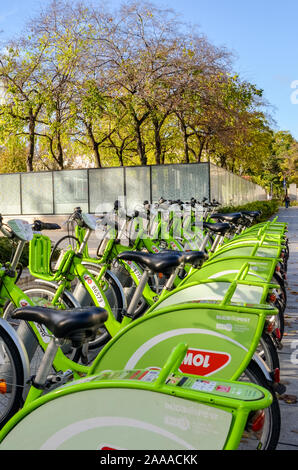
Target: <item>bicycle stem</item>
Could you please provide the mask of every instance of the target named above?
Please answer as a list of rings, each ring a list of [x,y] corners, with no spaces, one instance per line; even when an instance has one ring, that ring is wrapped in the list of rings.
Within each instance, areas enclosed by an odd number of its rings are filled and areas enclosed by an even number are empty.
[[[212,246],[210,250],[210,253],[214,253],[215,250],[217,246],[221,243],[224,238],[221,234],[217,234],[214,241]]]
[[[20,240],[17,246],[17,248],[14,254],[13,259],[11,263],[11,269],[14,270],[15,270],[19,261],[25,245],[27,243],[24,241]]]
[[[89,238],[91,234],[91,229],[88,228],[85,233],[84,238],[81,244],[77,254],[83,254],[83,252],[85,248]]]
[[[53,337],[52,338],[44,354],[38,370],[33,382],[34,386],[37,386],[37,388],[43,387],[45,385],[50,369],[52,365],[57,352],[60,345],[60,341]]]
[[[145,269],[139,283],[137,287],[130,303],[127,309],[126,316],[130,318],[132,318],[137,305],[140,298],[149,278],[150,272],[148,269]]]

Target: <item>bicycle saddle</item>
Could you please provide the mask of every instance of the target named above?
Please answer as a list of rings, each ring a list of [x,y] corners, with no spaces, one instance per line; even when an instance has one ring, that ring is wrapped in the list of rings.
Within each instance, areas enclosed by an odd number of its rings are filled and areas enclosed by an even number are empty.
[[[167,251],[155,254],[151,253],[132,251],[125,251],[118,255],[117,258],[129,261],[134,261],[140,263],[144,265],[152,271],[162,273],[169,273],[169,271],[173,271],[182,262],[177,254],[181,254],[181,252]]]
[[[217,223],[213,223],[203,222],[203,228],[206,228],[211,231],[215,233],[219,233],[223,235],[224,234],[230,229],[230,225],[227,223],[223,223],[219,222]]]
[[[244,210],[246,211],[241,211],[242,214],[245,215],[255,218],[259,216],[262,213],[259,211],[248,211]]]
[[[200,251],[194,251],[196,250],[192,251],[181,252],[179,257],[180,261],[184,263],[185,264],[190,264],[195,267],[197,267],[201,265],[203,261],[204,261],[209,258],[208,257],[204,252]]]
[[[26,306],[15,310],[11,316],[12,318],[35,322],[46,326],[56,338],[62,338],[71,340],[74,347],[79,347],[85,341],[91,337],[93,337],[96,331],[102,326],[108,317],[107,311],[102,308],[96,307],[89,307],[61,310],[36,306]]]
[[[222,220],[229,222],[237,222],[242,216],[242,214],[240,213],[230,213],[226,214],[222,213],[214,213],[216,214],[212,214],[211,218],[213,219],[217,219]]]

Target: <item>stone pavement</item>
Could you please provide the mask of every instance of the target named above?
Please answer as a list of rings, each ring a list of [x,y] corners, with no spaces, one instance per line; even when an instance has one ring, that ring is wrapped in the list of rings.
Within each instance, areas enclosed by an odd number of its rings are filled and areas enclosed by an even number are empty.
[[[294,206],[287,209],[280,207],[277,220],[288,223],[288,233],[290,253],[288,264],[287,279],[288,283],[287,292],[287,307],[285,313],[285,334],[283,340],[283,349],[279,351],[281,375],[281,380],[287,387],[285,394],[286,399],[279,399],[281,414],[281,433],[277,450],[298,450],[298,401],[297,403],[298,392],[298,290],[298,206]]]

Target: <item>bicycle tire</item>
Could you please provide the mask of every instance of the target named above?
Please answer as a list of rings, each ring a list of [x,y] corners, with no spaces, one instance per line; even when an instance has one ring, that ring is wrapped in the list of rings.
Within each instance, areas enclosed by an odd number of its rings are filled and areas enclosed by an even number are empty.
[[[276,316],[276,324],[280,332],[280,339],[281,341],[284,335],[285,325],[285,323],[284,312],[282,307],[281,306],[279,301],[277,300],[274,305],[278,310],[278,312]]]
[[[125,306],[123,300],[123,296],[119,286],[111,274],[107,270],[103,276],[100,282],[104,283],[107,285],[102,287],[112,310],[115,317],[117,321],[121,321],[122,316],[122,312]],[[101,267],[95,264],[83,263],[83,264],[91,274],[95,277],[97,277],[101,269]],[[90,295],[88,300],[91,301]],[[90,305],[94,305],[91,302]]]
[[[280,365],[279,356],[273,340],[271,336],[267,333],[263,332],[263,333],[260,339],[259,346],[257,349],[258,354],[266,364],[270,370],[270,371],[274,371],[276,369],[280,369]]]
[[[22,362],[18,348],[13,339],[4,328],[0,324],[0,379],[5,381],[7,384],[7,388],[6,393],[0,393],[0,427],[1,429],[15,413],[22,407],[23,403],[24,373]]]
[[[280,286],[281,292],[281,300],[283,311],[285,310],[287,303],[287,294],[286,290],[285,283],[282,277],[276,273],[274,273],[273,276],[273,282],[278,284]]]
[[[104,285],[102,287],[111,308],[113,314],[116,320],[120,322],[122,318],[122,314],[124,307],[122,293],[113,276],[106,272],[102,278],[101,282],[106,284],[106,289]],[[107,330],[103,326],[100,330],[101,334],[99,335],[93,340],[88,343],[89,350],[93,350],[98,349],[104,346],[111,338],[111,336]],[[96,278],[99,273],[101,268],[95,264],[88,263],[84,263],[84,265],[91,274]],[[94,305],[93,301],[86,291],[86,296],[84,300],[84,306],[90,305]],[[75,297],[74,288],[72,291]]]
[[[122,286],[125,295],[127,306],[129,306],[135,292],[137,286],[136,286],[135,282],[129,272],[121,265],[116,266],[118,267],[113,267],[113,272],[119,280]],[[134,320],[140,317],[148,310],[149,306],[144,297],[142,296],[139,300],[138,304],[134,311]],[[152,289],[153,285],[154,284],[150,283],[152,279],[149,279],[148,283]]]
[[[279,403],[275,393],[271,385],[267,380],[262,370],[254,360],[251,360],[243,375],[237,380],[243,381],[247,381],[261,386],[267,389],[271,392],[273,400],[271,405],[264,410],[265,420],[261,436],[250,432],[252,438],[250,443],[253,446],[253,450],[275,450],[279,440],[281,425],[281,419]],[[248,448],[247,437],[245,432],[238,448],[245,450]]]
[[[33,281],[21,290],[37,305],[54,308],[59,308],[51,305],[51,300],[56,293],[56,287],[36,282]],[[31,375],[35,375],[39,366],[42,357],[44,353],[34,333],[29,324],[25,322],[28,326],[28,331],[26,334],[25,338],[22,338],[25,348],[27,352],[30,365],[30,371]],[[10,315],[16,307],[12,302],[8,302],[5,306],[3,312],[3,318],[9,322],[13,328],[17,330],[20,328],[21,322],[16,320],[11,319]],[[78,362],[80,356],[79,349],[68,349],[63,351],[67,356],[75,362]],[[75,306],[68,297],[63,293],[58,301],[66,308],[70,309],[75,308]]]
[[[50,302],[56,293],[56,287],[47,284],[39,283],[38,280],[30,283],[22,289],[25,294],[34,301],[35,304],[55,308]],[[28,345],[25,340],[25,347],[28,353],[30,364],[31,374],[34,375],[38,368],[38,363],[40,362],[43,352],[39,346],[38,342],[35,338],[35,345]],[[98,349],[106,344],[111,338],[111,337],[107,331],[103,326],[100,331],[99,337],[89,343],[88,342],[90,350]],[[12,302],[6,304],[3,317],[15,328],[17,328],[19,323],[9,318],[9,312],[12,312],[16,308]],[[63,351],[72,361],[79,362],[82,357],[82,348],[78,348],[76,349],[72,349],[68,351],[64,350]],[[71,309],[76,307],[71,300],[66,294],[62,294],[58,302],[66,308]],[[36,365],[32,365],[33,355],[34,353],[36,355],[35,359]],[[32,343],[35,337],[32,331]],[[38,348],[40,352],[35,353]],[[43,299],[46,299],[44,303]]]

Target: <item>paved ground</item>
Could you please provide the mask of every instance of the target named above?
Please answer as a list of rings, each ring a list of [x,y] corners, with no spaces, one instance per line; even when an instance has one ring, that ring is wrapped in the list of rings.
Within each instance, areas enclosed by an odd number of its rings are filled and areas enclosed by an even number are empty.
[[[279,220],[288,223],[289,232],[288,233],[290,252],[287,275],[288,279],[288,287],[287,292],[288,298],[285,321],[286,319],[285,335],[283,340],[284,348],[279,352],[281,368],[281,380],[287,387],[286,393],[288,400],[280,400],[281,418],[282,418],[281,433],[277,450],[298,450],[298,401],[297,403],[298,392],[298,291],[298,206],[287,209],[281,208],[278,213]]]

